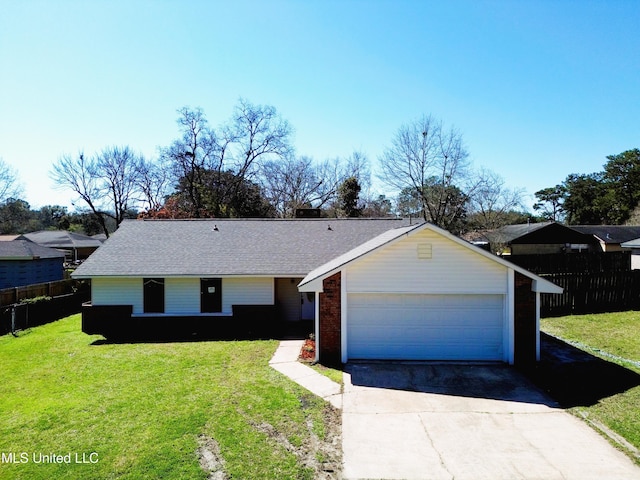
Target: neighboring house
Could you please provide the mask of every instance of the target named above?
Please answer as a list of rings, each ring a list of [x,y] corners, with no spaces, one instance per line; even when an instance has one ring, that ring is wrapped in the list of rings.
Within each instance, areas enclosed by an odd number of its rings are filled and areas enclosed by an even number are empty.
[[[640,226],[613,225],[582,225],[578,226],[571,226],[572,229],[586,235],[590,235],[596,239],[599,245],[600,251],[607,252],[618,252],[623,250],[623,243],[631,241],[640,237]]]
[[[479,246],[490,246],[490,250],[498,253],[515,255],[548,254],[578,252],[600,251],[598,244],[592,235],[577,231],[572,227],[568,227],[555,222],[535,223],[510,225],[472,237],[470,241]]]
[[[10,288],[62,280],[64,276],[64,253],[51,248],[43,247],[27,240],[0,241],[0,289]]]
[[[75,262],[86,259],[104,243],[99,239],[83,235],[62,230],[44,230],[25,234],[20,237],[31,241],[40,245],[64,251],[67,255],[67,260]]]
[[[351,219],[255,220],[218,220],[124,221],[114,235],[72,275],[76,278],[92,279],[92,303],[83,309],[83,332],[119,335],[132,325],[143,322],[150,331],[162,324],[177,327],[195,321],[213,328],[233,318],[244,306],[277,309],[280,320],[295,320],[308,316],[315,318],[319,360],[328,364],[360,358],[399,359],[486,360],[525,364],[535,361],[539,354],[539,293],[562,293],[559,287],[430,224],[408,225],[405,220]]]
[[[631,250],[631,269],[634,270],[640,269],[640,238],[635,238],[635,239],[624,242],[620,244],[621,248],[627,250]]]

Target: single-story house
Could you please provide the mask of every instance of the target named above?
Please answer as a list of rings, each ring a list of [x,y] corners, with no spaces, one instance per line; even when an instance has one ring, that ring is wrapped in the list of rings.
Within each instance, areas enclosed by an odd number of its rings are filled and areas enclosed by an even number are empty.
[[[598,243],[600,251],[605,252],[619,252],[624,250],[623,243],[636,239],[640,237],[640,226],[622,225],[577,225],[569,227],[572,229],[583,234],[592,236]]]
[[[338,363],[354,359],[486,360],[525,364],[539,359],[539,306],[541,293],[562,293],[561,288],[428,223],[411,225],[400,219],[358,219],[216,220],[127,220],[72,276],[92,279],[92,302],[83,309],[83,332],[113,335],[142,320],[149,330],[163,323],[176,326],[196,320],[213,328],[251,309],[251,315],[268,317],[268,311],[276,312],[279,319],[294,320],[307,317],[314,318],[319,362]]]
[[[35,232],[24,234],[19,238],[29,240],[42,246],[60,250],[66,253],[67,261],[74,262],[80,261],[87,258],[102,245],[102,240],[77,233],[70,232],[63,230],[43,230]]]
[[[582,232],[556,222],[542,222],[540,223],[533,223],[509,225],[493,230],[470,236],[469,241],[486,249],[503,254],[519,255],[564,253],[601,251],[598,242],[591,234]]]
[[[620,245],[622,249],[631,251],[631,269],[634,270],[640,269],[640,238],[634,238],[634,239],[621,243]]]
[[[41,246],[27,240],[0,241],[0,289],[10,288],[62,280],[64,276],[64,253],[57,250]]]

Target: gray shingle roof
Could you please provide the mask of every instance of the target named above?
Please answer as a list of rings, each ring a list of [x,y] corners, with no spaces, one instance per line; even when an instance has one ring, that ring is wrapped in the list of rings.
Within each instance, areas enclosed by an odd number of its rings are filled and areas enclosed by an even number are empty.
[[[75,233],[62,230],[44,230],[25,234],[21,237],[41,245],[56,248],[98,248],[103,243],[98,239]]]
[[[607,244],[611,243],[615,244],[630,241],[640,237],[640,226],[612,225],[578,225],[569,227],[584,234],[594,235],[600,240]]]
[[[73,277],[82,278],[100,276],[218,276],[233,275],[304,276],[315,268],[354,248],[388,230],[407,225],[409,220],[395,219],[212,219],[208,220],[132,220],[123,222],[115,233],[88,259],[76,271]]]
[[[5,260],[34,260],[40,258],[64,258],[65,253],[51,248],[41,246],[28,240],[22,240],[4,241],[0,243],[0,259]]]
[[[490,242],[510,243],[511,241],[551,225],[554,222],[544,222],[540,223],[520,224],[511,225],[507,225],[494,230],[485,232],[483,237],[474,238],[473,241],[477,242],[483,240]]]

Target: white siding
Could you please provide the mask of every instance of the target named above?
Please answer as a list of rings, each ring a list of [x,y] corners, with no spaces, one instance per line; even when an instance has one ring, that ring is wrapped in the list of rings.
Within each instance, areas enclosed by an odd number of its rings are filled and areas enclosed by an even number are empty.
[[[165,281],[165,313],[176,314],[200,314],[200,278],[167,278]]]
[[[253,278],[246,277],[244,278],[222,278],[222,313],[232,314],[232,305],[274,305],[274,278],[264,277]],[[92,304],[97,305],[133,305],[133,314],[143,314],[143,278],[92,278]],[[200,314],[200,278],[165,278],[165,314]]]
[[[347,267],[349,281],[347,288],[349,292],[446,293],[501,293],[506,293],[507,283],[507,268],[480,255],[432,231],[424,230],[377,251]],[[425,257],[429,251],[432,258],[419,258],[419,252]]]
[[[133,305],[133,313],[143,313],[143,282],[142,278],[91,278],[92,305]]]
[[[269,277],[257,277],[249,278],[223,278],[222,283],[222,306],[223,313],[232,313],[232,305],[274,305],[274,279]]]

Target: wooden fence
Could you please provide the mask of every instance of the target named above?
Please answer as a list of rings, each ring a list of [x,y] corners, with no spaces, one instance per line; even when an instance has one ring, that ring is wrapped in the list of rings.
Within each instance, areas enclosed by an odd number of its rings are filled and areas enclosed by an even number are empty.
[[[630,270],[632,271],[589,273],[554,274],[541,274],[542,277],[565,289],[562,295],[541,294],[541,316],[546,317],[574,314],[595,313],[610,311],[640,310],[640,270]]]
[[[68,279],[70,280],[64,280],[31,285],[0,290],[0,307],[20,303],[22,300],[39,297],[57,297],[73,293],[82,287],[82,281]]]
[[[627,251],[623,252],[596,252],[574,253],[544,254],[518,255],[508,255],[501,257],[536,274],[577,273],[622,272],[631,271],[631,253]]]
[[[80,312],[82,304],[90,299],[90,285],[88,281],[67,280],[1,290],[0,291],[0,331],[0,335],[49,323],[69,315]],[[26,301],[29,299],[36,299],[36,301]]]

